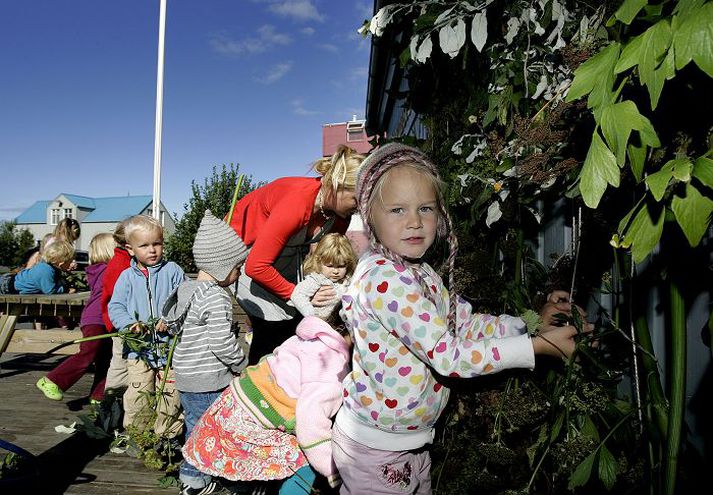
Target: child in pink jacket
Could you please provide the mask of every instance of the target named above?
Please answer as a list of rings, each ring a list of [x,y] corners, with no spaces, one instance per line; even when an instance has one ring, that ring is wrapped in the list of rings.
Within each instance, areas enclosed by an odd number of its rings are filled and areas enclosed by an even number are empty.
[[[340,479],[332,458],[331,443],[331,420],[341,405],[342,393],[341,383],[349,369],[351,338],[343,326],[335,330],[326,321],[309,315],[298,324],[295,334],[256,364],[248,368],[231,384],[199,420],[183,448],[184,458],[202,472],[235,481],[292,479],[283,483],[280,493],[310,493],[315,476],[310,467],[326,477],[331,486],[336,486]]]

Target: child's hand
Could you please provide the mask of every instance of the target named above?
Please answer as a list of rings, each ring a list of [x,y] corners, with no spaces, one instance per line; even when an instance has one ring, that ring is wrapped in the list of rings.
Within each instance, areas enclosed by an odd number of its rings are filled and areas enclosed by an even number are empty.
[[[164,333],[168,332],[168,326],[166,322],[162,319],[158,320],[155,326],[155,330],[160,333]]]
[[[552,327],[549,331],[543,332],[532,338],[532,343],[535,354],[540,354],[569,359],[574,352],[576,345],[574,338],[577,334],[577,329],[573,326],[566,326],[562,327]]]
[[[73,294],[71,293],[75,293],[77,292],[76,288],[73,287],[68,290],[68,293]]]
[[[311,304],[315,307],[321,307],[326,306],[333,302],[336,297],[336,292],[333,287],[327,286],[321,286],[314,295],[311,300]]]
[[[540,311],[540,316],[543,322],[542,327],[545,329],[555,326],[561,326],[562,320],[557,316],[563,314],[568,316],[572,315],[573,306],[579,314],[582,320],[587,316],[586,312],[580,307],[570,303],[570,297],[569,292],[558,290],[548,294],[547,301]]]
[[[136,334],[140,334],[145,332],[147,327],[146,326],[143,322],[137,322],[129,328],[129,332],[132,333]]]

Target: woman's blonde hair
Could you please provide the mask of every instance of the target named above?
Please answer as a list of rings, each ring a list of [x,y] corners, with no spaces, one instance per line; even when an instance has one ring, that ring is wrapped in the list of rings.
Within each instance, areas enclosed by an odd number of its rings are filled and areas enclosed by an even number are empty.
[[[124,235],[127,243],[129,242],[133,234],[138,231],[149,232],[154,232],[159,231],[163,237],[163,228],[158,220],[148,215],[137,215],[130,217],[123,222],[124,226]]]
[[[107,262],[113,257],[115,242],[112,233],[100,233],[93,237],[89,245],[89,260],[90,264],[94,264],[103,262]]]
[[[45,248],[41,258],[46,262],[55,265],[56,265],[74,260],[75,251],[72,245],[68,242],[62,239],[57,239]]]
[[[331,233],[324,236],[318,243],[314,251],[308,256],[303,265],[304,274],[315,273],[321,272],[321,266],[327,264],[338,266],[344,265],[346,268],[346,276],[349,277],[353,274],[357,263],[357,256],[348,238],[342,234],[336,233]]]
[[[365,156],[348,147],[340,144],[336,151],[332,156],[323,158],[315,162],[312,168],[318,172],[322,177],[322,189],[327,193],[335,194],[341,189],[354,190],[359,169],[365,157]]]
[[[78,221],[72,218],[63,218],[55,228],[54,233],[55,239],[60,239],[72,243],[80,237],[81,231],[80,225]]]

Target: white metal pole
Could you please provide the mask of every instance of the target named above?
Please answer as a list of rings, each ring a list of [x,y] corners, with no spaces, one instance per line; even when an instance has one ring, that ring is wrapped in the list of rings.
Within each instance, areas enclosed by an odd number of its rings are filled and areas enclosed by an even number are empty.
[[[156,103],[155,128],[154,170],[153,175],[153,200],[152,209],[153,217],[160,221],[160,189],[161,167],[162,141],[162,118],[163,96],[164,56],[165,25],[166,15],[166,6],[167,0],[160,0],[160,9],[157,68]]]

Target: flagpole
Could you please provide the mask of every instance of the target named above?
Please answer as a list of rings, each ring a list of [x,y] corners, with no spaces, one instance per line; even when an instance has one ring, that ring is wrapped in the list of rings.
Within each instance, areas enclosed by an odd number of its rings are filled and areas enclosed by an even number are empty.
[[[157,77],[156,96],[155,135],[154,163],[153,178],[153,194],[152,213],[154,218],[160,221],[160,190],[161,168],[162,134],[163,83],[164,67],[164,51],[166,8],[167,0],[160,0],[159,36],[158,43]]]

